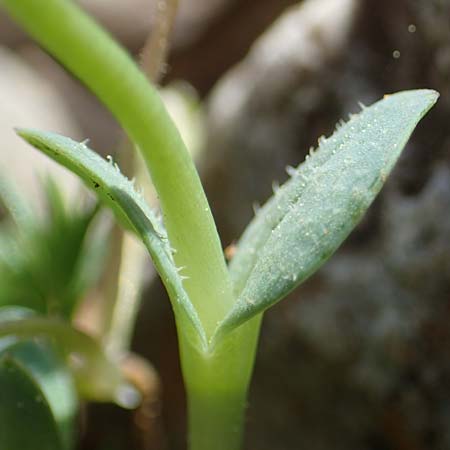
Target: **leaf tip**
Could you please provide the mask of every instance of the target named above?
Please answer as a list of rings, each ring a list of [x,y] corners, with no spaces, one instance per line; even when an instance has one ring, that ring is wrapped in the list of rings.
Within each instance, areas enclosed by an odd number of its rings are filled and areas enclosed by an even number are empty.
[[[423,111],[422,117],[430,110],[437,101],[440,95],[439,92],[432,89],[418,89],[414,90],[409,90],[401,92],[394,94],[387,94],[384,96],[384,100],[388,100],[393,99],[396,97],[402,97],[405,102],[410,102],[412,106],[416,106]]]
[[[27,132],[27,128],[15,127],[13,129],[16,134],[21,137],[25,139],[26,139]]]
[[[439,98],[440,94],[438,91],[431,89],[418,89],[417,91],[416,89],[417,94],[420,94],[424,101],[428,106],[428,109],[432,107],[437,101]]]
[[[14,130],[17,135],[24,140],[30,144],[34,146],[35,142],[39,142],[42,138],[37,130],[35,130],[27,128],[15,127]]]

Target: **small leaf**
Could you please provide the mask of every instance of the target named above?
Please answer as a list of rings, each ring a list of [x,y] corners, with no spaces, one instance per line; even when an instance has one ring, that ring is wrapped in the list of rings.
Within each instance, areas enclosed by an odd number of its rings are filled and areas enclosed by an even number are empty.
[[[360,220],[378,193],[401,153],[416,125],[437,100],[438,94],[430,89],[404,92],[388,96],[353,117],[329,138],[321,140],[318,150],[312,153],[298,169],[292,171],[292,178],[284,184],[257,214],[244,233],[239,243],[236,254],[230,265],[230,272],[238,299],[229,314],[218,328],[218,334],[231,330],[277,302],[317,270],[336,250]]]
[[[174,263],[171,250],[165,229],[148,206],[142,196],[136,192],[132,183],[120,173],[118,166],[106,161],[84,144],[56,134],[23,129],[18,130],[18,134],[32,145],[82,178],[87,184],[116,214],[121,221],[136,231],[143,241],[152,257],[156,268],[169,293],[177,320],[182,321],[184,326],[179,328],[190,335],[191,341],[196,342],[201,346],[207,346],[205,334],[197,313],[183,287],[182,280]]]
[[[10,414],[8,420],[18,421],[22,432],[20,436],[14,435],[12,439],[22,440],[23,446],[15,446],[11,445],[4,447],[0,444],[0,448],[48,448],[37,444],[36,437],[29,433],[22,433],[26,426],[22,422],[23,413],[22,409],[26,408],[32,419],[37,414],[47,415],[47,408],[52,416],[46,427],[43,423],[43,431],[49,427],[53,440],[53,430],[56,426],[58,437],[58,444],[60,448],[67,449],[73,448],[74,432],[74,422],[78,407],[76,394],[72,379],[62,362],[56,355],[53,348],[49,345],[42,342],[26,341],[19,341],[7,347],[0,355],[0,359],[6,366],[15,367],[19,379],[26,376],[34,386],[36,391],[33,396],[25,396],[23,391],[19,389],[15,392],[15,398],[16,408],[6,408],[6,414]],[[0,400],[1,407],[5,408],[5,404]],[[0,383],[3,392],[4,386]],[[40,420],[37,416],[34,420]]]
[[[0,419],[1,423],[0,442],[0,448],[5,449],[33,450],[39,447],[49,450],[63,450],[61,439],[59,435],[56,423],[52,415],[49,405],[43,399],[42,392],[23,367],[10,357],[2,357],[0,361],[0,385],[2,390],[0,397]]]
[[[73,449],[74,443],[74,422],[78,405],[75,391],[71,377],[51,346],[42,342],[14,340],[9,340],[10,344],[3,345],[5,338],[3,338],[0,352],[0,449],[35,449],[39,448],[65,450]],[[30,314],[24,310],[10,308],[1,315],[1,320]]]

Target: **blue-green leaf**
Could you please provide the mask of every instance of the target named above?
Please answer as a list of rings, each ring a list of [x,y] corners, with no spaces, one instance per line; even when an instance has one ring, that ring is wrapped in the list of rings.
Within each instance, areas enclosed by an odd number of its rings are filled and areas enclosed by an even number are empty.
[[[219,333],[229,331],[277,302],[319,268],[336,250],[360,220],[378,193],[401,153],[416,125],[437,100],[439,94],[429,89],[403,92],[388,96],[354,116],[328,139],[322,139],[319,146],[298,169],[292,170],[292,178],[280,188],[259,212],[244,233],[238,245],[236,255],[229,266],[238,299],[231,311],[219,327]]]

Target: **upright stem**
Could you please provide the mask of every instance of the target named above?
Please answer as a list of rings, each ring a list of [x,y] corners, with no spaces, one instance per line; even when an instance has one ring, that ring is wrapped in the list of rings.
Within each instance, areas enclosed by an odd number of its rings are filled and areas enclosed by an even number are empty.
[[[180,335],[180,345],[181,359],[188,400],[189,450],[239,450],[241,446],[245,414],[247,393],[253,367],[261,321],[261,314],[239,328],[223,339],[211,353],[204,353],[191,346],[189,342]]]

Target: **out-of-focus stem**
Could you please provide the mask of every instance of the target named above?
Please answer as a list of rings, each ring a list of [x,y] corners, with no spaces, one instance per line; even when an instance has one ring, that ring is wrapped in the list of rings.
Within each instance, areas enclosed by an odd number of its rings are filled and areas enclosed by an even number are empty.
[[[159,82],[161,77],[165,74],[165,70],[167,58],[170,46],[170,38],[174,27],[176,15],[178,7],[178,0],[157,0],[155,3],[155,18],[154,27],[141,53],[140,63],[142,69],[149,79],[155,83]]]

